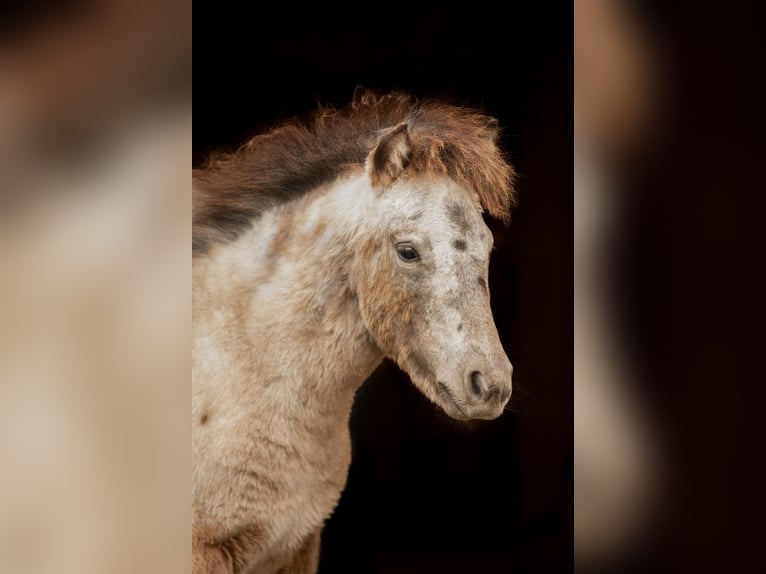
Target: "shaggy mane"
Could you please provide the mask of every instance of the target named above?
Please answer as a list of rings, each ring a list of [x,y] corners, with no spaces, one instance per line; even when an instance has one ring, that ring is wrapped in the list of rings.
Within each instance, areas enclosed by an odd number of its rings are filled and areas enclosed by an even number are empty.
[[[412,148],[407,173],[412,176],[446,175],[465,187],[475,191],[484,210],[492,216],[508,222],[511,208],[515,203],[514,170],[504,159],[496,144],[499,133],[496,120],[475,110],[432,101],[419,101],[403,93],[380,95],[366,91],[357,91],[350,105],[339,110],[323,106],[306,122],[292,121],[251,139],[236,152],[213,155],[202,169],[193,170],[193,255],[202,254],[213,244],[232,240],[249,227],[257,216],[272,207],[305,194],[319,186],[333,181],[351,167],[362,166],[383,131],[402,122],[407,122]]]

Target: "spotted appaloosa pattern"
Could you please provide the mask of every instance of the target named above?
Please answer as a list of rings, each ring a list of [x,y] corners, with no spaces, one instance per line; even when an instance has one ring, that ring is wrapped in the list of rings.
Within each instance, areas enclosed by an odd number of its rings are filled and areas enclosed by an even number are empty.
[[[491,312],[486,280],[492,240],[481,211],[506,219],[513,201],[512,172],[495,145],[497,129],[492,119],[474,111],[431,102],[417,103],[400,94],[380,97],[364,93],[346,111],[321,110],[309,125],[292,123],[253,139],[237,153],[215,158],[205,170],[196,173],[194,199],[192,445],[193,573],[313,573],[317,568],[321,530],[342,493],[351,456],[348,422],[355,392],[385,356],[397,361],[424,395],[451,417],[491,419],[501,415],[511,392],[512,367],[500,343]]]

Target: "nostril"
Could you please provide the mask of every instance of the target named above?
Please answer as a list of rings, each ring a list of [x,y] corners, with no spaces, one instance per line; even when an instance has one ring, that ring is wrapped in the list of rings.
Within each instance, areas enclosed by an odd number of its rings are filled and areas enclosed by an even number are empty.
[[[471,389],[473,393],[476,397],[482,397],[484,393],[485,389],[484,381],[483,376],[479,371],[473,371],[470,376]]]

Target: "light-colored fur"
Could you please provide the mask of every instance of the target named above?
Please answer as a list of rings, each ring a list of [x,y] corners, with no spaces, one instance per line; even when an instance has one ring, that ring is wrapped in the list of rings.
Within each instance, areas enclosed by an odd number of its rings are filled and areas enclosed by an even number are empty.
[[[350,461],[349,417],[356,390],[386,355],[396,361],[425,395],[455,418],[496,418],[509,399],[512,368],[502,348],[491,315],[486,279],[491,241],[476,194],[447,178],[418,178],[403,174],[409,144],[395,127],[379,144],[389,146],[392,156],[372,165],[373,149],[365,170],[353,169],[338,180],[263,213],[252,227],[233,241],[212,246],[205,255],[193,259],[194,322],[193,361],[193,572],[316,572],[320,532],[341,495]],[[414,263],[399,258],[396,248],[404,242],[416,247],[421,258]],[[482,372],[481,386],[489,393],[480,400],[471,394],[470,372]]]

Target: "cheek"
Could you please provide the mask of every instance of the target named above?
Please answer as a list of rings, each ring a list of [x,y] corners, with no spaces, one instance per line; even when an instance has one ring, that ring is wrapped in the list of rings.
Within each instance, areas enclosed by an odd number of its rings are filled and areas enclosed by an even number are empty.
[[[402,272],[392,260],[384,254],[377,254],[374,258],[365,262],[359,270],[360,276],[359,293],[362,314],[368,328],[387,351],[393,351],[403,341],[412,336],[412,326],[418,306],[419,294],[412,289],[412,281],[403,280]]]

